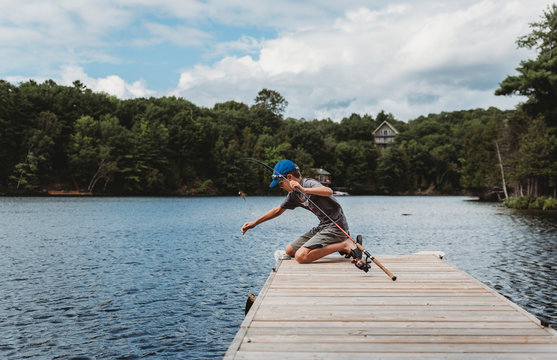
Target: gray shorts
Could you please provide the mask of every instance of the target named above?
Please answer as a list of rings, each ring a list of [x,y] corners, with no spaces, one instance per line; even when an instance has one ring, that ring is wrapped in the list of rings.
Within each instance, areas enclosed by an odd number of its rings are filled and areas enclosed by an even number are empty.
[[[336,228],[327,227],[321,230],[314,228],[297,238],[294,242],[290,243],[293,249],[296,251],[303,246],[310,249],[319,248],[346,240],[346,235]]]

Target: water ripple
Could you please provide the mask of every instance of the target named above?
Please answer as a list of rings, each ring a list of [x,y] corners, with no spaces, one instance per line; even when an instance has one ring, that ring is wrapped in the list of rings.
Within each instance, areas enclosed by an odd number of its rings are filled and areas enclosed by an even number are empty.
[[[27,198],[0,198],[0,242],[3,252],[0,263],[0,358],[97,359],[195,359],[222,358],[243,319],[243,309],[247,295],[261,289],[274,263],[272,253],[316,223],[313,215],[300,209],[290,212],[241,236],[239,226],[280,203],[281,198],[249,197],[246,201],[236,198],[176,199],[139,198],[89,199]],[[486,204],[467,201],[460,197],[346,197],[341,199],[353,234],[363,234],[366,247],[376,254],[404,254],[426,250],[440,250],[446,252],[448,260],[533,313],[548,318],[553,325],[557,324],[557,310],[554,302],[557,286],[555,278],[557,251],[557,219],[551,215],[517,212]]]

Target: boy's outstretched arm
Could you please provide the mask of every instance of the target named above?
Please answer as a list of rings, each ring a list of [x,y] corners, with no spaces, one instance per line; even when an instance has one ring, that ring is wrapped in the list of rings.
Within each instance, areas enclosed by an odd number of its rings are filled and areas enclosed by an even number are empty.
[[[259,218],[253,221],[245,223],[242,227],[242,234],[245,234],[246,231],[253,228],[262,223],[268,220],[270,220],[279,216],[287,209],[285,209],[279,206],[277,207],[272,209]]]

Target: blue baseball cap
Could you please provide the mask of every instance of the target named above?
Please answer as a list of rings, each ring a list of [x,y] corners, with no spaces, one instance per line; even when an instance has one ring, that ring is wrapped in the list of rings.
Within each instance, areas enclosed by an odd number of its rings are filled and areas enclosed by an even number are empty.
[[[279,183],[281,178],[286,175],[290,172],[294,170],[299,170],[299,167],[289,160],[281,160],[275,165],[274,170],[272,177],[273,180],[269,187],[274,187]]]

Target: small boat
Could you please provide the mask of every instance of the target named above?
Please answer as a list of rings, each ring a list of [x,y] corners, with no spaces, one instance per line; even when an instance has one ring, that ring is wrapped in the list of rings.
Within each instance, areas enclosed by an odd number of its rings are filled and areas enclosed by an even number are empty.
[[[349,193],[348,192],[338,191],[334,191],[333,194],[335,196],[349,196]]]

